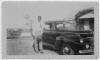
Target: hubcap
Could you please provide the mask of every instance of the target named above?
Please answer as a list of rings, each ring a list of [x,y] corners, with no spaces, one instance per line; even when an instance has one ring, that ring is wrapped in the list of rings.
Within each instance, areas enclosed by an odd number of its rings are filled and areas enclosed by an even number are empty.
[[[70,49],[67,47],[66,46],[63,50],[63,54],[70,54]]]

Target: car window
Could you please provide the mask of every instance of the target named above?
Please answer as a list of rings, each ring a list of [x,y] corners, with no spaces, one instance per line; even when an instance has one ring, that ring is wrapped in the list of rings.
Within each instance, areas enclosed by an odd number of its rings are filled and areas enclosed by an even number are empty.
[[[48,25],[46,24],[44,28],[46,30],[50,30],[50,25]]]
[[[59,30],[64,29],[64,24],[58,24],[56,25],[57,29],[61,29]]]
[[[73,30],[71,31],[75,30],[75,25],[70,23],[64,23],[60,24],[56,24],[58,25],[56,26],[58,30]]]

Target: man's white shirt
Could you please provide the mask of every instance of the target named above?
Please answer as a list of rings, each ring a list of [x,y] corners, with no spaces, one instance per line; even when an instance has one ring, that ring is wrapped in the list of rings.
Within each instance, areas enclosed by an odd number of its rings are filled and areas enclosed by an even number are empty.
[[[36,21],[35,19],[32,25],[32,34],[35,35],[40,35],[44,32],[43,31],[45,25],[42,21],[40,22]]]

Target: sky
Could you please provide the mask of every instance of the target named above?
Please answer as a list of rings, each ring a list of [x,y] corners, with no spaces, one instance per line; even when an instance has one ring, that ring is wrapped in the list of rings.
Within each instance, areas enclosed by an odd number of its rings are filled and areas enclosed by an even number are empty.
[[[96,4],[95,2],[3,2],[2,7],[2,14],[3,24],[4,24],[9,28],[16,28],[14,27],[19,28],[26,28],[30,27],[27,25],[30,21],[28,20],[37,20],[37,16],[42,16],[42,20],[44,21],[57,20],[63,20],[63,19],[67,21],[67,20],[74,19],[75,14],[77,14],[80,10],[90,8],[94,8]]]

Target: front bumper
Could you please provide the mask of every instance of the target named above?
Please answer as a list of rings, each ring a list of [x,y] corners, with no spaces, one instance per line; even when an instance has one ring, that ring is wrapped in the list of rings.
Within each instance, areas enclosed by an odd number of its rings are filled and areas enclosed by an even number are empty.
[[[93,54],[95,52],[91,49],[87,50],[79,50],[79,53],[82,54]]]

